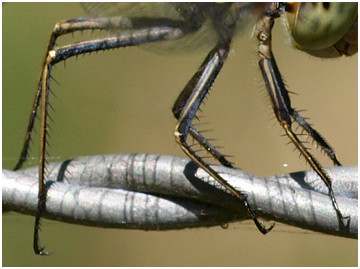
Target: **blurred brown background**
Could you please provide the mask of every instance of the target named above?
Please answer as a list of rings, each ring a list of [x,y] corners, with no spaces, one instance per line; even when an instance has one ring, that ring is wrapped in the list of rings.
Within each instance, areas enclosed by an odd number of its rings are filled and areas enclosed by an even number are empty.
[[[33,217],[11,213],[3,215],[3,265],[10,266],[357,266],[357,241],[308,232],[278,224],[272,232],[264,236],[250,223],[233,224],[226,230],[219,227],[166,232],[150,232],[92,228],[43,220],[42,244],[55,253],[49,257],[36,257],[32,251]],[[51,103],[57,112],[50,113],[53,119],[49,151],[53,162],[76,156],[126,152],[142,152],[184,156],[172,136],[176,121],[172,117],[171,110],[173,103],[188,80],[193,74],[208,52],[203,51],[182,57],[187,52],[163,56],[135,48],[127,48],[69,60],[56,66],[52,74],[60,84],[52,83],[52,88],[57,98],[51,97]],[[234,155],[233,161],[242,169],[248,172],[264,176],[309,169],[305,162],[282,135],[282,131],[273,114],[257,64],[256,41],[245,34],[234,45],[227,62],[216,82],[203,109],[204,121],[210,121],[210,127],[214,129],[207,137],[220,139],[217,144],[225,146],[223,153]],[[338,156],[343,165],[357,165],[357,76],[358,72],[357,55],[347,59],[323,60],[313,58],[291,48],[285,38],[282,25],[278,22],[274,36],[274,51],[280,69],[289,89],[298,95],[292,95],[293,107],[307,110],[303,113],[336,150]],[[19,155],[46,43],[56,21],[86,15],[78,4],[70,3],[16,3],[3,6],[3,168],[12,169]],[[60,39],[59,44],[88,37],[85,33]],[[34,134],[33,159],[30,165],[36,165],[38,135]],[[332,166],[330,162],[320,155],[323,166]]]

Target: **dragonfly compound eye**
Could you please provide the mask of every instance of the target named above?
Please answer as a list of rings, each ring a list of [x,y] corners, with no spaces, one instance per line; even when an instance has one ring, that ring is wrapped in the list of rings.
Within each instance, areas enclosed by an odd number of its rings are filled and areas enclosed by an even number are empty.
[[[357,3],[329,2],[305,3],[287,3],[286,8],[286,24],[291,33],[293,40],[293,45],[299,49],[307,52],[316,56],[325,57],[335,57],[339,55],[328,56],[313,52],[316,51],[328,50],[344,38],[345,40],[348,33],[353,31],[354,25],[356,26],[356,35],[357,33],[357,16],[358,10]],[[347,55],[350,53],[340,52],[341,56],[343,54]]]

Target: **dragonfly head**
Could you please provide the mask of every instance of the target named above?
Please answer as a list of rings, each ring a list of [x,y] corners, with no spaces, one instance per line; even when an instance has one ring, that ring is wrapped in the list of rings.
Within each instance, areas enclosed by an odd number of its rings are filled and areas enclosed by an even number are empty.
[[[317,57],[338,57],[344,55],[349,56],[357,53],[357,19],[358,11],[357,2],[352,3],[336,2],[318,2],[314,3],[304,2],[297,3],[293,2],[286,2],[286,24],[291,33],[293,45],[299,49]]]

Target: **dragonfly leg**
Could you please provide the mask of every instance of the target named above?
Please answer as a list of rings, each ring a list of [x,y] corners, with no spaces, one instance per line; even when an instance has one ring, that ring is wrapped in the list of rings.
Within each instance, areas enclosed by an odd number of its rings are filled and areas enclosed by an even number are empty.
[[[195,137],[195,139],[199,139],[194,129],[191,125],[197,111],[206,95],[210,89],[213,82],[220,71],[229,52],[229,42],[220,42],[209,54],[198,70],[199,70],[191,79],[185,89],[181,94],[177,101],[173,111],[178,120],[174,134],[176,141],[182,149],[198,166],[202,168],[211,176],[215,179],[230,193],[243,202],[249,214],[260,231],[265,234],[273,228],[274,224],[267,228],[264,227],[258,220],[255,213],[250,206],[245,195],[242,194],[232,186],[229,184],[198,155],[196,153],[186,142],[189,134]],[[201,145],[206,148],[209,143],[206,143]],[[192,91],[188,90],[186,89],[192,87]],[[185,95],[188,98],[184,98]],[[178,104],[183,103],[183,105]]]
[[[341,164],[337,158],[335,153],[333,149],[320,134],[314,129],[306,121],[298,112],[291,108],[290,113],[291,117],[307,132],[322,149],[328,156],[333,162],[335,166],[341,166]]]
[[[112,21],[108,18],[96,19],[76,18],[78,19],[72,19],[59,22],[54,27],[47,44],[46,51],[45,55],[47,56],[51,50],[53,50],[55,46],[57,38],[61,36],[69,33],[73,33],[77,31],[89,30],[102,29],[107,29],[109,26],[109,21]],[[20,156],[14,170],[20,169],[25,161],[27,160],[30,143],[38,108],[40,103],[41,94],[42,78],[44,73],[44,69],[46,64],[46,56],[45,58],[40,73],[32,106],[27,128],[26,131]]]
[[[300,152],[307,162],[317,173],[328,188],[330,197],[338,217],[341,228],[348,225],[343,224],[344,218],[340,210],[333,191],[331,178],[326,173],[321,165],[310,153],[303,143],[292,130],[292,119],[300,124],[300,126],[311,135],[314,139],[325,151],[334,162],[335,164],[339,164],[332,149],[319,134],[319,133],[310,127],[309,125],[291,106],[290,98],[283,82],[274,57],[271,50],[271,31],[273,26],[276,13],[272,14],[269,12],[260,19],[257,25],[257,37],[259,41],[259,64],[268,93],[270,97],[275,115],[280,124],[291,141]]]
[[[126,30],[131,31],[136,27],[140,29],[151,31],[152,28],[155,33],[156,29],[156,26],[169,27],[168,39],[176,39],[186,32],[195,31],[196,27],[185,29],[184,25],[180,30],[181,21],[166,19],[157,19],[156,21],[157,25],[151,22],[151,19],[140,18],[131,20],[125,17],[117,16],[115,17],[91,18],[78,18],[66,20],[56,23],[53,29],[47,44],[45,56],[41,71],[39,77],[28,123],[19,159],[13,170],[17,170],[21,168],[23,164],[27,159],[33,129],[39,105],[40,104],[42,80],[46,63],[46,59],[50,51],[56,49],[56,42],[59,37],[71,33],[88,30],[92,31],[97,30],[120,30],[124,31]],[[152,42],[162,40],[161,34],[158,35],[158,40],[148,40],[148,42]],[[157,38],[154,34],[149,33],[149,38]],[[150,24],[155,26],[153,28],[145,26],[150,23]],[[85,52],[79,51],[76,56]],[[105,45],[103,50],[107,49]],[[87,43],[90,44],[91,40]],[[174,32],[171,34],[171,30]],[[96,47],[93,51],[97,49]]]
[[[172,111],[176,119],[179,119],[182,111],[187,101],[192,93],[196,82],[201,78],[202,73],[200,68],[194,75],[180,94],[174,104]],[[227,160],[225,156],[221,153],[204,137],[202,135],[195,127],[191,126],[189,128],[189,134],[204,148],[215,158],[223,165],[227,167],[233,168],[232,163]]]
[[[27,159],[28,157],[29,148],[33,129],[40,101],[42,90],[41,88],[42,84],[42,78],[44,73],[44,69],[46,60],[46,57],[45,57],[39,77],[33,102],[29,119],[28,124],[25,135],[22,148],[19,159],[14,169],[15,170],[21,169],[22,166]],[[59,35],[56,31],[57,27],[55,27],[49,39],[46,50],[46,55],[48,55],[48,52],[54,48],[56,40]]]
[[[75,43],[58,47],[55,46],[55,40],[60,35],[75,31],[104,28],[109,30],[109,22],[113,18],[101,18],[99,19],[78,19],[70,20],[57,24],[48,44],[47,52],[39,80],[31,117],[26,136],[20,160],[17,166],[18,169],[26,159],[32,130],[35,117],[39,104],[41,108],[40,119],[41,120],[40,129],[39,178],[38,209],[35,222],[33,247],[36,254],[45,255],[49,254],[39,245],[39,236],[40,220],[42,215],[45,211],[46,199],[45,176],[46,152],[47,133],[48,125],[47,121],[48,117],[49,95],[50,90],[51,70],[54,65],[71,57],[91,52],[116,48],[125,47],[164,40],[177,39],[182,37],[195,28],[190,29],[179,21],[172,21],[168,19],[156,19],[156,24],[151,22],[149,27],[143,26],[150,21],[139,20],[138,22],[134,21],[134,25],[138,25],[140,29],[127,29],[118,34],[90,40]],[[119,24],[120,29],[123,26]],[[116,18],[114,23],[117,23]]]

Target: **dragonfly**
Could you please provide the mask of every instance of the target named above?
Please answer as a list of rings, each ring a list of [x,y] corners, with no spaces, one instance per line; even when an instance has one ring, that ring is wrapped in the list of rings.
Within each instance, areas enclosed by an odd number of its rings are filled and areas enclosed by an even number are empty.
[[[50,99],[51,72],[55,65],[71,57],[93,52],[125,47],[133,47],[156,43],[164,47],[175,48],[181,47],[182,51],[192,50],[203,45],[211,48],[207,56],[181,92],[172,109],[172,113],[177,121],[174,132],[175,140],[186,155],[211,176],[228,192],[237,198],[261,233],[266,234],[273,228],[274,224],[266,227],[259,221],[255,210],[250,205],[246,196],[225,181],[192,147],[187,141],[191,138],[223,165],[232,168],[233,164],[197,129],[193,122],[200,107],[222,68],[232,47],[232,41],[246,26],[255,24],[254,31],[258,44],[259,67],[271,102],[275,117],[291,142],[327,186],[332,203],[338,217],[340,228],[345,229],[349,220],[341,212],[332,188],[331,179],[326,173],[322,166],[310,152],[293,129],[293,124],[297,123],[304,132],[309,135],[335,165],[341,165],[333,149],[320,133],[313,128],[302,115],[291,106],[291,101],[272,52],[272,30],[275,22],[281,17],[285,17],[287,26],[292,38],[292,44],[300,50],[314,56],[332,58],[357,54],[357,3],[284,3],[80,3],[90,17],[86,18],[78,18],[61,21],[56,24],[50,36],[42,66],[20,157],[15,169],[20,169],[28,157],[29,146],[36,116],[40,113],[39,183],[37,212],[35,220],[33,248],[35,253],[41,255],[51,254],[41,246],[39,236],[40,220],[46,209],[46,156]],[[56,40],[63,35],[86,30],[106,30],[108,35],[60,46],[56,46]]]

